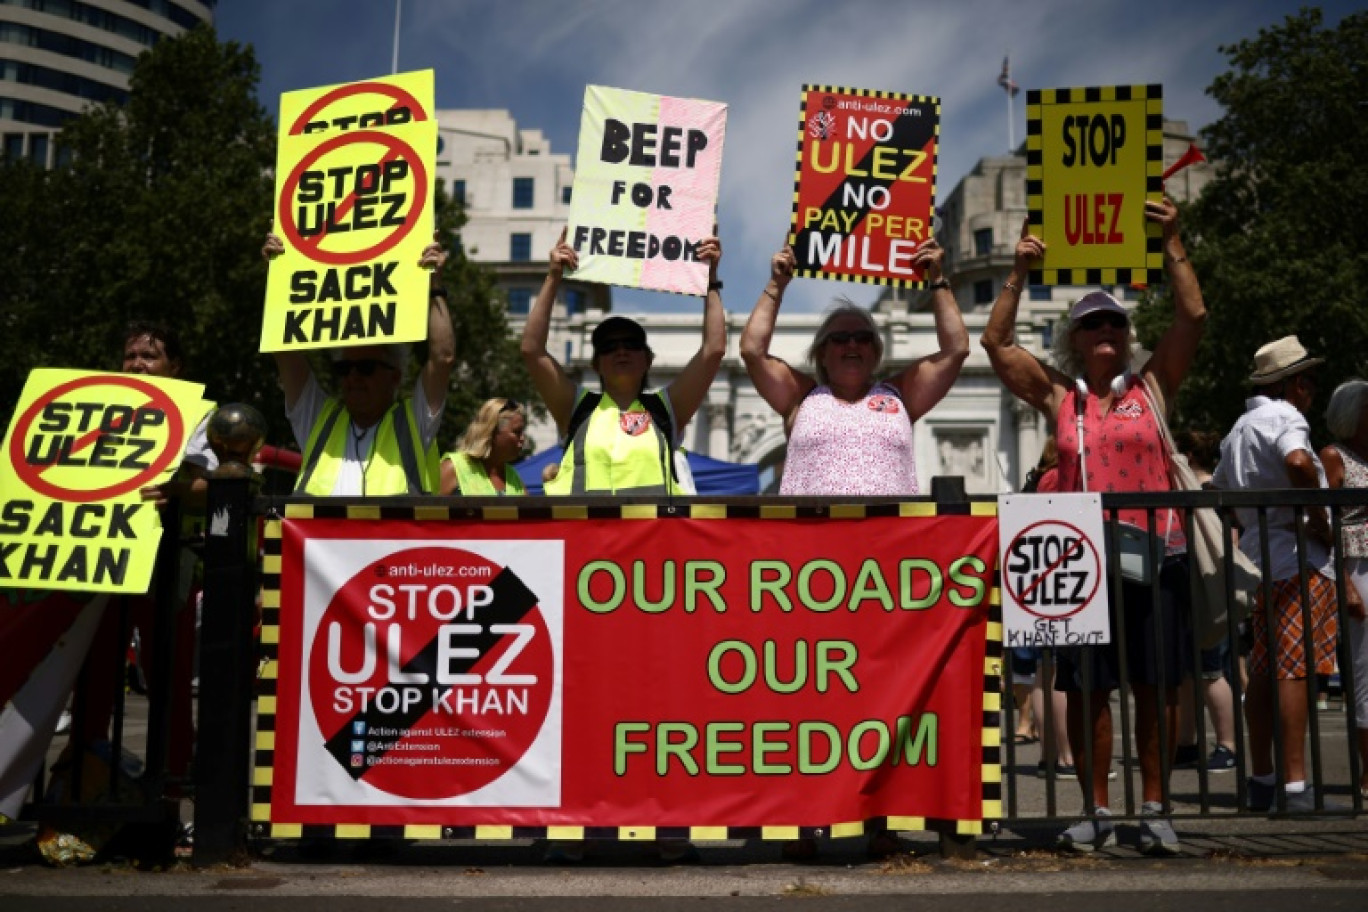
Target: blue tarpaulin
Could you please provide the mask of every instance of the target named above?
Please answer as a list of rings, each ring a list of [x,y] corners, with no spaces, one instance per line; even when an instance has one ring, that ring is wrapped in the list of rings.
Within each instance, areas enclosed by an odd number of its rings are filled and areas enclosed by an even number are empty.
[[[757,464],[733,463],[714,459],[691,452],[685,452],[699,495],[753,495],[759,493],[759,473]],[[563,449],[558,445],[533,455],[514,465],[529,494],[542,495],[542,472],[545,465],[562,461]]]

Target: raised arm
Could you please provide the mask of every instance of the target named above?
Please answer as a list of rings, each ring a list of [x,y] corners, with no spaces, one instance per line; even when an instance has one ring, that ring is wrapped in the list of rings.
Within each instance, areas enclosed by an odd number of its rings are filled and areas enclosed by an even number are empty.
[[[548,273],[527,317],[521,342],[521,355],[539,394],[547,406],[560,433],[564,434],[574,406],[576,386],[560,364],[549,352],[547,347],[552,309],[565,269],[575,270],[578,264],[577,252],[566,241],[566,229],[563,228],[560,238],[550,253]]]
[[[890,381],[898,388],[908,411],[910,421],[916,421],[930,411],[947,393],[958,377],[969,352],[969,339],[960,310],[948,282],[944,280],[941,272],[944,251],[932,237],[921,244],[913,257],[913,263],[922,267],[932,287],[932,300],[939,351],[915,361]]]
[[[441,270],[447,258],[447,252],[436,242],[424,249],[418,265],[430,270],[428,313],[427,360],[422,369],[421,376],[425,397],[430,409],[445,401],[450,377],[455,363],[455,343],[454,332],[448,307],[447,294],[441,280]]]
[[[994,305],[980,341],[998,377],[1013,394],[1054,419],[1069,381],[1061,372],[1045,364],[1018,344],[1015,335],[1015,326],[1022,290],[1028,277],[1032,261],[1043,257],[1046,248],[1042,241],[1029,233],[1029,222],[1024,220],[1020,238],[1016,246],[1014,265]]]
[[[720,242],[716,236],[703,239],[698,246],[698,257],[709,264],[709,286],[705,296],[702,341],[699,349],[667,388],[677,428],[685,427],[700,407],[714,379],[726,349],[726,334],[725,319],[717,273],[722,253]]]
[[[311,368],[305,354],[297,349],[273,352],[278,370],[286,409],[292,409],[299,398],[310,376]],[[280,237],[269,231],[261,251],[264,259],[269,263],[286,251]]]
[[[785,290],[792,278],[797,261],[792,248],[787,245],[772,257],[770,279],[762,291],[741,335],[740,353],[749,375],[759,394],[785,420],[815,386],[814,378],[795,369],[769,352],[778,313]]]
[[[1167,196],[1160,202],[1145,202],[1146,217],[1161,224],[1164,259],[1174,297],[1174,319],[1157,344],[1151,357],[1143,371],[1162,392],[1167,410],[1195,356],[1204,329],[1206,310],[1195,272],[1187,257],[1178,229],[1178,212],[1175,204]]]

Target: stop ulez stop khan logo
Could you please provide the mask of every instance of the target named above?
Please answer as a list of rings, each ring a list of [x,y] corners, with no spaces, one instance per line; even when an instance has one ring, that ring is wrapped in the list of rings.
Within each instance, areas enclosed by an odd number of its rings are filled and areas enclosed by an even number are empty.
[[[555,682],[552,640],[536,597],[512,570],[458,547],[425,547],[392,553],[363,567],[335,593],[321,617],[308,658],[308,696],[328,753],[353,778],[389,794],[416,799],[444,799],[469,794],[513,769],[536,739],[546,719]]]

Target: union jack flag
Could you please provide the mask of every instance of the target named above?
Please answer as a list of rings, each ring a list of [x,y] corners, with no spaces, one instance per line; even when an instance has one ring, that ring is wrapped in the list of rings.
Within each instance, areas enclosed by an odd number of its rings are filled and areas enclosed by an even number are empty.
[[[1012,78],[1010,73],[1009,58],[1005,56],[1004,59],[1001,73],[997,81],[998,85],[1002,87],[1013,97],[1019,92],[1019,86]]]

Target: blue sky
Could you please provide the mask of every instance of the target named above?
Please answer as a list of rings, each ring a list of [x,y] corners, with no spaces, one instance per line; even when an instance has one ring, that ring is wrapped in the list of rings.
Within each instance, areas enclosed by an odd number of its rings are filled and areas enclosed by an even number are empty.
[[[719,209],[727,308],[748,312],[768,275],[768,259],[786,235],[791,206],[793,130],[800,86],[806,81],[942,97],[938,198],[944,198],[981,157],[1007,151],[1007,102],[996,83],[1004,55],[1010,55],[1014,77],[1022,89],[1162,82],[1166,116],[1199,128],[1220,117],[1220,109],[1204,91],[1227,64],[1219,49],[1281,20],[1302,5],[1292,0],[957,0],[560,0],[400,0],[399,70],[435,69],[438,107],[508,108],[521,126],[542,129],[557,152],[575,153],[584,86],[588,83],[725,102],[729,112]],[[253,44],[263,71],[259,97],[274,116],[282,91],[361,79],[391,71],[396,0],[222,0],[215,17],[221,38]],[[819,309],[839,293],[867,303],[875,292],[854,284],[796,280],[785,309]],[[614,292],[619,309],[690,307],[686,298]],[[1332,24],[1360,5],[1337,0],[1321,5]],[[1015,100],[1014,137],[1020,143],[1025,126],[1023,93]]]

